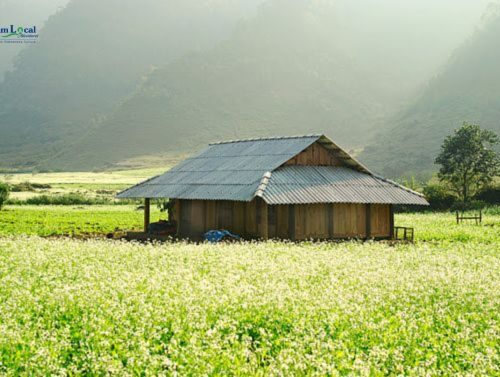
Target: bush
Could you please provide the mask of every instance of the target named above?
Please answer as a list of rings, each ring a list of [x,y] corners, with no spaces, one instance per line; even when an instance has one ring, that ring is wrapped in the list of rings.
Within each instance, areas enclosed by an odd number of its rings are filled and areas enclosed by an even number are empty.
[[[80,194],[70,193],[72,194],[56,195],[42,195],[33,197],[25,200],[13,199],[9,199],[6,204],[23,206],[21,205],[69,205],[67,206],[76,205],[134,205],[140,203],[137,200],[131,199],[116,201],[109,198],[97,197],[87,197]]]
[[[487,207],[487,203],[486,203],[482,201],[475,200],[475,201],[466,202],[458,201],[453,204],[451,208],[452,212],[459,211],[477,211],[482,210]]]
[[[500,185],[495,185],[497,186],[488,187],[484,189],[477,194],[475,198],[480,201],[482,201],[488,204],[493,205],[500,205]]]
[[[110,200],[101,198],[92,198],[83,196],[79,194],[66,194],[64,195],[44,195],[33,197],[28,199],[23,203],[30,205],[104,205],[113,203]]]
[[[6,184],[0,182],[0,211],[7,200],[9,196],[9,186]]]
[[[423,191],[426,198],[430,204],[433,209],[440,210],[445,210],[449,209],[453,206],[456,201],[456,197],[451,194],[444,186],[436,184],[430,184],[425,187]]]
[[[42,184],[26,182],[22,182],[22,183],[12,185],[11,188],[11,192],[32,192],[36,190],[37,189],[50,189],[52,185],[46,184]]]

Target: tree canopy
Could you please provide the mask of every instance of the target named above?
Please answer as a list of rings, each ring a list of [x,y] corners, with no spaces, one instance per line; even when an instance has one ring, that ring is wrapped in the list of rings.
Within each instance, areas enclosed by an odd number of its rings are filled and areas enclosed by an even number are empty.
[[[463,202],[467,202],[481,189],[491,182],[495,176],[499,174],[500,170],[500,160],[494,149],[495,145],[499,144],[499,139],[495,132],[488,130],[481,129],[479,125],[464,123],[462,127],[456,130],[453,135],[447,136],[442,145],[440,153],[434,163],[441,165],[438,176],[441,181],[448,183],[451,189]]]

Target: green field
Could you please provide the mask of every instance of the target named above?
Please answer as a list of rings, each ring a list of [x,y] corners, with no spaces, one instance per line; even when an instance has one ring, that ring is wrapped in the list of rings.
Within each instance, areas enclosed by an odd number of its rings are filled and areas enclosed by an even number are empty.
[[[110,205],[107,206],[8,206],[0,212],[0,236],[19,235],[60,236],[102,236],[112,232],[136,230],[141,230],[143,226],[143,211],[134,206],[125,205],[121,206]],[[153,205],[151,217],[153,221],[165,218],[165,214],[160,213]]]
[[[13,375],[176,375],[498,375],[500,362],[499,324],[500,292],[499,215],[487,215],[484,225],[455,225],[452,214],[397,215],[396,224],[416,226],[416,245],[391,245],[383,243],[313,243],[293,244],[272,242],[211,246],[180,243],[146,245],[102,240],[49,239],[19,235],[23,232],[40,235],[105,232],[118,228],[141,227],[142,213],[129,206],[73,208],[69,207],[10,207],[0,213],[0,228],[3,235],[14,234],[0,239],[0,374]],[[6,216],[19,224],[6,230]]]
[[[60,236],[101,236],[114,231],[141,230],[143,225],[143,211],[133,205],[81,206],[8,206],[0,212],[0,236],[19,235]],[[459,242],[479,240],[485,243],[491,243],[498,242],[499,237],[500,217],[498,210],[487,212],[482,227],[471,224],[455,225],[453,214],[448,213],[428,214],[397,214],[395,224],[398,226],[415,227],[417,241],[428,241]],[[161,213],[153,204],[150,220],[155,221],[166,218],[166,213]]]
[[[116,193],[126,188],[152,177],[163,173],[168,170],[171,165],[166,165],[161,167],[155,168],[129,170],[96,172],[76,172],[42,173],[6,174],[0,174],[0,182],[5,182],[10,185],[14,185],[28,182],[32,184],[42,184],[51,186],[47,189],[39,189],[27,191],[15,192],[11,192],[11,198],[18,200],[25,200],[31,197],[42,195],[62,195],[71,193],[75,193],[91,197],[100,197],[112,199]]]

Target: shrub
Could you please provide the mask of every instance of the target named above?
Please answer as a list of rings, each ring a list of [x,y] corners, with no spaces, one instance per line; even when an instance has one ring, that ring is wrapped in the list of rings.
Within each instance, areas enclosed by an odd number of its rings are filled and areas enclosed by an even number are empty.
[[[493,186],[487,187],[480,192],[476,195],[475,199],[479,200],[491,205],[500,205],[500,185],[495,185],[497,186]]]
[[[33,197],[28,199],[23,203],[30,205],[103,205],[112,203],[109,199],[85,197],[85,196],[78,194],[67,194],[63,195],[44,195]]]
[[[482,210],[487,207],[486,203],[482,201],[475,200],[475,201],[464,202],[460,201],[455,202],[451,207],[452,212],[453,211],[477,211]]]
[[[50,189],[51,185],[47,184],[43,184],[26,182],[22,182],[22,183],[12,185],[11,187],[11,191],[14,192],[31,192],[36,190],[37,189]]]
[[[0,182],[0,211],[7,200],[9,196],[9,186],[6,184]]]
[[[441,210],[445,210],[449,209],[455,204],[456,198],[448,191],[446,187],[436,184],[428,184],[424,189],[424,194],[433,209]]]

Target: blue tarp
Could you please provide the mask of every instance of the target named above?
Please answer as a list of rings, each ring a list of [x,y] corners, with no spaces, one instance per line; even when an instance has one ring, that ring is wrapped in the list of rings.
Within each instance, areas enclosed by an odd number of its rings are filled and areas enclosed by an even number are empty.
[[[224,240],[225,238],[240,239],[240,236],[233,234],[230,232],[226,230],[213,230],[206,233],[205,232],[204,239],[207,241],[213,243],[218,243]]]

